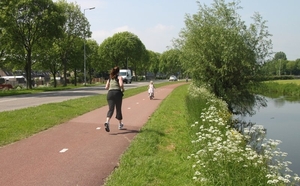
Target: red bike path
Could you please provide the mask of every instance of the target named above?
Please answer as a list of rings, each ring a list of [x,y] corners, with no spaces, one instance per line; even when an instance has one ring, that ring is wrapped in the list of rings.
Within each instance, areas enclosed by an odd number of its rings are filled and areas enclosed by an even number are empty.
[[[122,107],[123,116],[124,130],[118,130],[117,120],[112,118],[110,124],[110,133],[106,132],[103,125],[106,117],[108,106],[105,106],[77,117],[65,123],[56,126],[15,143],[0,148],[0,186],[97,186],[104,185],[106,179],[118,165],[119,159],[151,115],[158,107],[163,100],[181,83],[160,87],[155,90],[155,98],[150,100],[146,91],[137,95],[124,99]]]

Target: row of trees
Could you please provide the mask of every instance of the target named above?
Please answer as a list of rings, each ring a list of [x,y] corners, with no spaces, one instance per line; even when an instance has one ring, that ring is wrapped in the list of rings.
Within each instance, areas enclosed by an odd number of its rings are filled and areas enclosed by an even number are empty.
[[[274,56],[274,58],[265,63],[262,68],[263,72],[267,75],[278,75],[276,76],[285,75],[300,75],[300,58],[295,60],[296,61],[288,60],[287,61],[287,57],[285,53],[283,52],[277,52]]]
[[[99,45],[96,41],[91,39],[85,40],[91,36],[90,26],[88,21],[76,3],[69,3],[65,0],[61,0],[54,2],[47,0],[0,0],[0,68],[4,68],[14,70],[24,70],[26,75],[27,80],[31,80],[32,70],[41,70],[51,72],[53,79],[59,74],[64,78],[64,85],[67,86],[67,78],[69,72],[73,72],[76,86],[78,76],[83,74],[84,70],[84,47],[86,52],[86,65],[88,80],[91,81],[93,77],[102,72],[107,73],[108,69],[114,66],[119,66],[123,68],[131,67],[138,74],[145,74],[150,71],[156,75],[159,71],[168,74],[178,73],[180,69],[178,58],[174,66],[170,60],[175,60],[174,57],[167,57],[174,54],[171,49],[167,54],[162,54],[147,50],[143,43],[135,34],[128,32],[120,32],[106,39]],[[31,82],[27,81],[27,88],[32,88]],[[53,85],[56,87],[56,80]]]
[[[234,113],[251,114],[253,109],[252,105],[264,106],[265,103],[262,98],[251,94],[251,88],[259,85],[262,75],[284,74],[298,74],[298,60],[291,62],[287,61],[284,53],[280,52],[270,61],[272,44],[265,20],[257,12],[252,16],[253,22],[248,27],[237,12],[240,8],[239,1],[227,2],[223,0],[214,0],[211,6],[203,5],[198,1],[198,12],[193,15],[186,15],[185,26],[180,33],[178,38],[174,40],[173,48],[166,51],[161,54],[146,49],[143,43],[135,34],[128,32],[120,32],[104,40],[100,45],[94,40],[86,41],[87,66],[89,81],[96,72],[106,71],[115,65],[125,68],[131,67],[138,74],[146,74],[147,72],[169,74],[189,74],[197,85],[205,85],[217,96],[226,101],[230,110]],[[89,23],[80,10],[78,5],[61,0],[56,3],[46,0],[0,0],[0,39],[1,45],[0,52],[1,65],[9,66],[16,69],[24,69],[29,80],[32,67],[49,71],[55,76],[59,71],[63,71],[65,79],[68,70],[74,72],[76,80],[77,73],[83,73],[83,48],[85,36],[90,37]]]
[[[58,71],[62,70],[65,76],[70,68],[74,69],[79,68],[79,60],[72,60],[79,59],[79,50],[82,46],[84,34],[90,37],[89,23],[80,10],[80,8],[75,4],[64,1],[59,1],[56,3],[46,0],[27,0],[23,1],[13,0],[1,0],[0,3],[1,10],[0,15],[0,27],[1,33],[0,37],[1,47],[1,66],[12,69],[21,69],[26,72],[27,88],[31,88],[31,72],[33,68],[40,69],[46,69],[52,73],[54,80]],[[74,63],[70,63],[71,59]]]

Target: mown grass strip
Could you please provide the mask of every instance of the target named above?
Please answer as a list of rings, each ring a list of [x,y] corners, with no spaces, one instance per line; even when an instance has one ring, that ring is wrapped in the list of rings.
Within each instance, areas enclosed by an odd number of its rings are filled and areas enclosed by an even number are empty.
[[[11,111],[0,112],[0,146],[2,146],[28,137],[41,131],[45,130],[54,126],[65,122],[73,118],[81,115],[101,107],[107,104],[106,95],[97,95],[93,96],[69,100],[58,103],[53,103],[22,109]],[[140,87],[126,90],[125,93],[124,98],[132,96],[139,93],[147,91],[147,86]],[[156,88],[170,84],[170,82],[162,83],[156,84]]]
[[[294,79],[290,80],[276,80],[272,81],[280,84],[291,84],[292,83],[293,84],[300,85],[300,79]]]
[[[105,185],[107,186],[146,185],[195,185],[192,179],[193,171],[191,162],[187,158],[192,151],[193,147],[191,144],[190,120],[186,103],[187,89],[188,85],[184,85],[177,88],[162,102],[160,106],[151,117],[141,131],[136,137],[122,157],[120,161],[120,165],[108,179]]]

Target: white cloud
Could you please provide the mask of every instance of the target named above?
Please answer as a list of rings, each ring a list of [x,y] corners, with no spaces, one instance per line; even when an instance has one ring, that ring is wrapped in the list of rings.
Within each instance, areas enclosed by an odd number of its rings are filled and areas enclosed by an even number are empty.
[[[98,42],[98,44],[101,44],[106,38],[111,37],[115,34],[121,32],[128,31],[134,33],[134,29],[130,29],[129,26],[120,26],[122,27],[118,27],[111,30],[101,30],[93,31],[92,36],[92,38]]]
[[[124,32],[125,31],[129,31],[130,30],[128,26],[121,26],[123,27],[119,27],[112,30],[113,33]]]
[[[108,4],[105,1],[101,0],[89,0],[87,1],[79,0],[79,2],[75,0],[67,0],[68,3],[74,3],[80,6],[82,10],[86,8],[94,7],[99,8],[101,7],[102,8],[106,6]],[[60,0],[53,0],[53,2],[57,2]]]
[[[129,31],[137,35],[144,44],[147,49],[155,52],[159,52],[161,53],[167,50],[168,47],[172,46],[172,42],[173,36],[177,34],[178,31],[176,30],[174,26],[170,26],[159,24],[158,24],[153,27],[144,30],[133,28],[132,28],[126,25],[109,30],[99,30],[93,31],[92,36],[92,38],[98,42],[98,44],[101,44],[106,38],[111,37],[115,34],[119,32]]]
[[[157,33],[168,32],[174,30],[174,26],[168,26],[160,24],[159,24],[154,27],[149,29],[150,32]]]

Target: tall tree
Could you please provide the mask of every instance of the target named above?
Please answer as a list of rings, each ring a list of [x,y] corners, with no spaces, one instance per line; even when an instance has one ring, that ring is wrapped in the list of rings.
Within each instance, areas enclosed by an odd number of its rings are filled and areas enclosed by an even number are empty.
[[[199,9],[198,13],[191,16],[187,14],[185,22],[186,27],[180,32],[180,37],[174,45],[182,50],[181,57],[183,64],[198,85],[205,83],[208,89],[212,91],[217,97],[221,98],[227,102],[229,110],[233,113],[240,114],[252,114],[253,110],[247,104],[251,104],[265,105],[261,98],[251,94],[249,89],[255,84],[259,82],[258,71],[265,58],[269,57],[272,46],[269,37],[270,35],[267,29],[266,23],[258,13],[255,13],[253,17],[254,23],[247,27],[237,12],[240,8],[239,3],[235,1],[227,3],[223,0],[214,0],[211,6],[203,6],[199,3]]]
[[[60,61],[60,51],[58,45],[55,43],[50,43],[49,41],[48,46],[48,50],[40,49],[37,50],[40,55],[36,58],[37,60],[37,67],[39,70],[43,70],[51,73],[53,80],[53,86],[56,87],[57,87],[57,77],[62,68],[62,65]]]
[[[149,71],[151,72],[155,75],[153,76],[156,77],[159,71],[160,57],[161,54],[150,50],[148,50],[149,54],[149,64],[150,62]]]
[[[31,79],[31,72],[32,64],[36,61],[33,58],[34,50],[39,47],[43,47],[43,39],[50,40],[54,38],[60,37],[62,32],[61,27],[64,24],[65,20],[64,16],[62,14],[63,11],[50,0],[1,0],[0,3],[1,11],[0,15],[1,23],[1,27],[5,29],[7,34],[9,35],[11,45],[11,49],[8,53],[11,58],[18,59],[19,62],[23,64],[24,69],[26,72],[27,88],[32,88]]]
[[[4,30],[1,26],[2,25],[0,21],[0,68],[2,67],[2,69],[4,65],[4,61],[5,49],[6,48],[5,43]],[[1,22],[1,18],[0,20]]]
[[[140,71],[142,72],[141,74],[145,75],[146,81],[147,79],[147,73],[149,70],[151,64],[150,57],[150,51],[146,50],[144,51],[145,53],[142,58],[141,60],[140,67]],[[136,79],[137,81],[137,76]]]
[[[284,73],[285,73],[287,60],[286,54],[283,52],[282,51],[275,53],[275,54],[273,59],[276,70],[277,68],[277,73],[275,73],[279,75],[279,76]]]
[[[70,60],[70,56],[73,50],[76,50],[77,39],[79,38],[83,38],[84,39],[90,37],[91,35],[89,22],[81,11],[79,5],[75,3],[69,3],[68,4],[66,0],[59,0],[57,3],[60,8],[64,9],[64,15],[66,19],[66,21],[62,28],[64,32],[63,37],[60,38],[55,41],[60,48],[60,56],[61,62],[63,66],[64,82],[64,86],[67,86],[67,71],[71,69],[69,68],[73,65],[69,63],[75,62]],[[82,64],[84,63],[83,58],[83,49],[82,52]]]
[[[73,46],[69,49],[68,54],[68,56],[66,60],[68,61],[68,69],[71,71],[70,76],[72,75],[74,78],[74,84],[76,87],[78,82],[84,82],[85,84],[84,70],[83,47],[84,43],[84,39],[83,39],[79,37],[74,37],[73,42]],[[66,66],[63,66],[63,72],[65,73],[64,69],[66,69]]]
[[[295,60],[295,67],[296,65],[295,70],[295,75],[300,75],[300,58],[299,58]]]
[[[160,70],[166,74],[171,75],[173,74],[174,75],[178,76],[181,72],[180,52],[180,50],[176,49],[171,49],[162,53],[160,57],[160,62],[159,67],[160,65]]]
[[[291,75],[295,74],[296,68],[296,62],[294,61],[287,61],[286,68],[288,74]]]
[[[102,42],[99,48],[99,55],[101,56],[101,60],[105,62],[110,69],[111,67],[112,66],[119,66],[122,68],[131,68],[137,71],[137,70],[141,70],[141,63],[146,61],[147,51],[144,45],[140,39],[135,35],[132,33],[125,31],[127,32],[122,32],[114,34],[113,36],[106,39]]]
[[[100,55],[99,57],[98,50],[99,46],[97,42],[94,40],[87,40],[87,45],[86,49],[87,61],[86,60],[87,68],[88,80],[91,85],[94,74],[95,76],[96,69],[94,64],[96,64],[100,59]]]
[[[280,52],[275,53],[273,60],[279,60],[279,59],[283,60],[287,60],[286,54],[284,52],[280,51]]]

